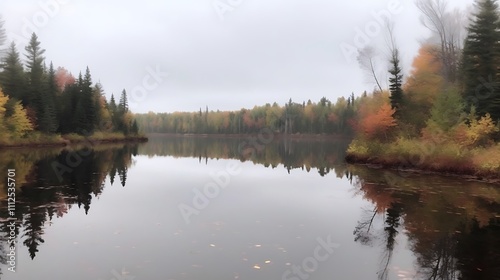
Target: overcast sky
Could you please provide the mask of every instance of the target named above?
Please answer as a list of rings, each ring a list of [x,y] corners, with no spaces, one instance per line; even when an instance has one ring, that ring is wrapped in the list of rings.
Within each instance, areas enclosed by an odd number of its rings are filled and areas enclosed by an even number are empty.
[[[171,0],[148,1],[110,0],[0,0],[0,13],[4,18],[9,41],[15,40],[22,52],[31,32],[36,32],[46,52],[47,63],[52,61],[56,67],[63,66],[75,75],[89,67],[94,81],[102,83],[108,97],[113,93],[118,96],[123,89],[127,89],[131,109],[135,112],[148,112],[195,111],[208,105],[211,110],[235,110],[276,102],[283,105],[290,98],[297,102],[310,100],[317,101],[324,96],[335,102],[338,96],[359,95],[365,90],[371,91],[375,86],[368,82],[355,59],[353,49],[368,44],[380,50],[380,59],[385,59],[385,32],[380,20],[388,15],[395,24],[396,39],[402,53],[403,66],[406,73],[410,71],[411,62],[417,51],[421,40],[430,34],[420,23],[418,11],[412,0],[368,0],[346,1],[322,0]],[[450,7],[467,7],[473,0],[449,0]]]

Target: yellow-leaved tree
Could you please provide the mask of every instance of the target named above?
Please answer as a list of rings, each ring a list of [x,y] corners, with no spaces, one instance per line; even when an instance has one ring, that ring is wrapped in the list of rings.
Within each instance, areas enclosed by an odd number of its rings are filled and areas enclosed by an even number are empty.
[[[477,121],[475,108],[473,107],[468,117],[469,123],[467,126],[464,122],[460,127],[457,128],[456,137],[462,145],[470,146],[474,147],[479,146],[487,146],[493,143],[491,139],[493,134],[499,131],[489,113],[483,116]]]
[[[6,110],[5,106],[9,99],[3,92],[1,88],[0,89],[0,140],[5,140],[7,137],[5,122],[5,112]]]
[[[32,124],[27,116],[26,108],[25,110],[20,102],[21,101],[17,101],[13,108],[13,114],[7,120],[8,126],[11,133],[14,138],[24,137],[26,134],[34,129]]]

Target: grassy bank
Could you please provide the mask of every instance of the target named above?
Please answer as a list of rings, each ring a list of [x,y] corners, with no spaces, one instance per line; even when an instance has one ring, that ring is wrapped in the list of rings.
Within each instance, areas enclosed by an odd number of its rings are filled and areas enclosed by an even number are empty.
[[[59,135],[53,134],[43,134],[38,132],[34,132],[23,138],[15,139],[0,139],[0,148],[17,147],[32,147],[55,146],[64,146],[74,144],[89,142],[93,144],[106,143],[131,142],[145,142],[149,139],[143,135],[139,135],[127,136],[122,133],[109,133],[97,132],[89,136],[85,136],[76,134]]]
[[[488,147],[477,147],[472,149],[453,143],[448,142],[440,143],[434,143],[419,139],[408,139],[398,138],[396,141],[386,143],[374,140],[370,141],[359,139],[354,140],[350,145],[347,152],[346,161],[352,163],[372,164],[387,168],[394,168],[418,171],[434,172],[459,175],[471,176],[481,179],[493,180],[498,182],[500,179],[500,144],[496,144]]]

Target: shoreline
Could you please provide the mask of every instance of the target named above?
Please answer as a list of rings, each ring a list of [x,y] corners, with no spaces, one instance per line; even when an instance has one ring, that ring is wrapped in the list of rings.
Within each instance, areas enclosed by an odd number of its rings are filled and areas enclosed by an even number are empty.
[[[201,134],[185,133],[187,134],[179,133],[150,133],[145,136],[150,137],[155,137],[178,138],[211,138],[215,139],[220,138],[232,138],[236,139],[240,138],[255,137],[261,135],[260,133],[256,133],[224,134]],[[273,139],[280,139],[303,140],[321,140],[344,139],[352,139],[352,136],[348,136],[339,134],[289,134],[287,135],[283,133],[273,133]],[[268,137],[271,135],[265,132],[264,137]]]
[[[431,174],[438,175],[456,177],[484,182],[493,184],[500,185],[500,174],[498,173],[482,171],[474,167],[468,167],[458,168],[451,166],[447,166],[431,167],[422,165],[420,166],[394,159],[374,157],[360,156],[353,154],[347,153],[345,160],[348,164],[362,165],[374,169],[380,169],[397,170],[405,172],[423,175],[427,175]]]
[[[81,136],[81,138],[76,139],[63,135],[58,139],[48,140],[36,142],[37,141],[20,142],[13,144],[8,144],[0,143],[0,150],[4,149],[15,148],[33,148],[66,147],[72,145],[83,144],[81,143],[89,142],[93,144],[127,143],[141,143],[148,142],[148,137],[144,136],[123,137],[125,138],[112,137],[94,138],[92,136],[88,137]]]

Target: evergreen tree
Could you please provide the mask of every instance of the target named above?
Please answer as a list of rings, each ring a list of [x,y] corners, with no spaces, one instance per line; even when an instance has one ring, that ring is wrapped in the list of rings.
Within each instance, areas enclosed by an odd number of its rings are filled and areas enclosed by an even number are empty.
[[[478,12],[474,16],[468,30],[468,34],[465,41],[463,55],[462,65],[464,96],[469,110],[474,104],[480,117],[489,112],[495,121],[500,120],[500,92],[499,88],[500,62],[500,18],[498,10],[498,5],[495,0],[480,0],[476,2]]]
[[[395,48],[392,52],[392,56],[390,62],[391,67],[389,71],[391,75],[389,79],[390,87],[389,85],[390,95],[390,100],[392,109],[395,109],[395,116],[398,117],[401,115],[401,108],[403,99],[402,80],[403,79],[402,70],[400,66],[399,51]]]
[[[109,105],[109,109],[111,117],[113,127],[115,131],[118,131],[120,128],[120,116],[118,112],[118,107],[115,100],[114,95],[112,93]]]
[[[139,131],[139,130],[138,126],[137,121],[135,118],[131,126],[131,134],[136,135],[138,135]]]
[[[130,126],[130,123],[127,122],[126,119],[129,108],[128,107],[128,103],[126,90],[124,89],[120,97],[119,103],[117,107],[117,111],[115,117],[116,126],[116,130],[128,134]]]
[[[19,52],[17,50],[16,45],[13,41],[7,51],[6,55],[2,61],[2,65],[3,71],[0,76],[0,82],[2,86],[4,93],[15,99],[20,100],[25,104],[26,92],[26,82],[25,75]]]
[[[129,109],[128,105],[127,94],[125,89],[123,89],[122,94],[119,101],[118,107],[118,111],[123,114],[127,113]]]
[[[112,93],[109,105],[110,112],[113,114],[115,114],[117,110],[117,107],[116,102],[114,97],[114,93],[113,95]]]
[[[55,71],[52,62],[51,62],[49,70],[46,76],[45,84],[41,91],[40,103],[39,120],[39,130],[45,133],[52,133],[56,132],[59,126],[57,119],[56,104],[56,97],[57,87],[55,81]]]
[[[94,119],[95,123],[94,124],[95,128],[102,131],[109,130],[111,125],[111,116],[109,110],[109,106],[106,100],[104,90],[100,82],[95,84],[93,89],[93,93],[95,108],[95,112],[96,116]]]
[[[97,122],[98,116],[94,93],[94,89],[92,87],[92,81],[90,71],[87,66],[85,75],[83,79],[82,90],[82,94],[81,98],[84,111],[84,116],[85,124],[82,125],[82,129],[89,133],[93,132],[95,128]]]
[[[27,96],[27,105],[32,106],[35,108],[37,114],[41,111],[40,100],[42,87],[43,77],[43,63],[44,59],[43,55],[46,51],[40,47],[40,43],[36,34],[33,33],[29,43],[25,48],[26,52],[26,66],[28,70],[28,76],[29,92]]]

